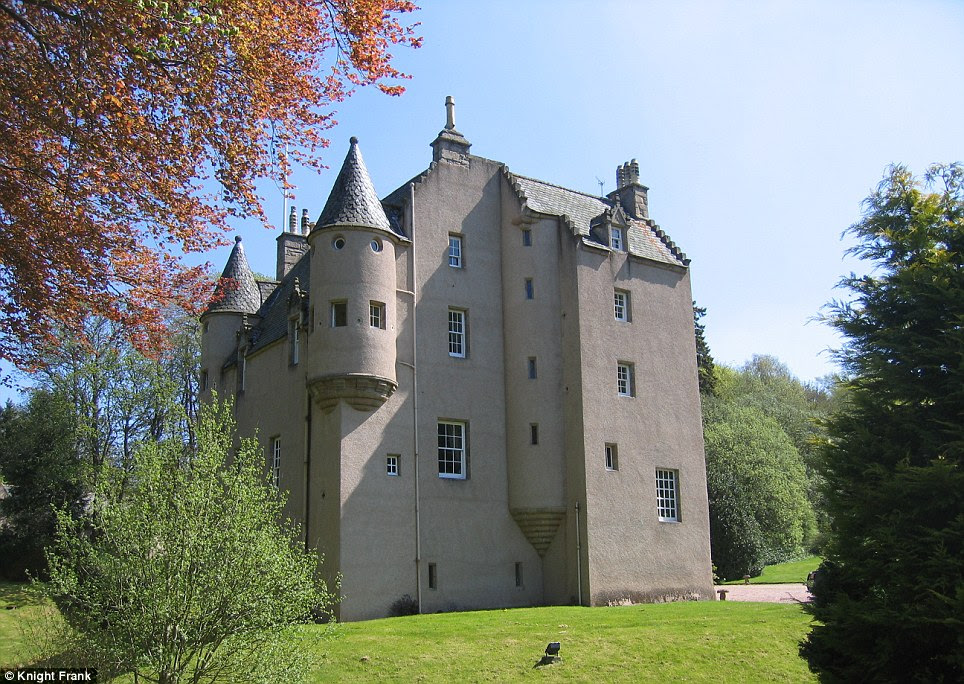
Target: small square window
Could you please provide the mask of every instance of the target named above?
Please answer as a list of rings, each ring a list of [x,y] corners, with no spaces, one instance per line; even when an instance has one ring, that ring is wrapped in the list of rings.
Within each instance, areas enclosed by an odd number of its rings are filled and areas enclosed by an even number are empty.
[[[527,365],[528,379],[537,379],[537,368],[536,357],[529,357],[528,360]]]
[[[347,324],[347,302],[342,300],[343,301],[332,301],[330,307],[330,323],[331,327],[345,327]]]
[[[613,250],[623,250],[623,229],[619,227],[612,227],[610,233],[610,245]]]
[[[605,466],[607,471],[618,471],[618,454],[617,445],[607,443],[605,446]]]
[[[449,266],[455,268],[463,268],[463,262],[462,237],[454,234],[449,234],[449,249],[448,254],[449,262]]]
[[[428,588],[433,590],[437,589],[437,567],[435,563],[428,563]]]
[[[628,291],[618,290],[614,290],[614,315],[616,320],[625,322],[630,320],[630,296]]]
[[[522,230],[523,246],[528,247],[532,245],[531,229],[526,228]]]
[[[382,302],[370,301],[370,326],[374,328],[385,329],[385,306]]]
[[[391,454],[386,457],[386,474],[389,476],[400,476],[399,467],[399,462],[400,456],[396,454]]]
[[[634,377],[634,370],[632,365],[624,362],[617,363],[617,388],[619,396],[625,396],[630,397],[635,396]]]
[[[678,471],[672,470],[656,469],[656,488],[658,520],[668,522],[679,522],[678,494]]]
[[[532,300],[534,297],[534,290],[533,281],[530,277],[525,280],[525,298],[528,300]]]
[[[538,445],[539,441],[539,435],[538,424],[532,423],[534,424],[530,424],[530,445]]]

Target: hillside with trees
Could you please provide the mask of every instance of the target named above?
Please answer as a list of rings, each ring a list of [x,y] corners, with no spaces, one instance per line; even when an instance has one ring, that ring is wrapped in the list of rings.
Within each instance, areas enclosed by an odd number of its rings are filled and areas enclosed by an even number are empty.
[[[714,364],[700,319],[706,310],[694,306],[707,469],[712,555],[718,577],[724,580],[759,575],[764,567],[818,551],[829,522],[823,506],[821,479],[815,464],[823,429],[820,425],[834,401],[834,385],[830,380],[821,384],[803,384],[776,357],[757,355],[738,369]]]

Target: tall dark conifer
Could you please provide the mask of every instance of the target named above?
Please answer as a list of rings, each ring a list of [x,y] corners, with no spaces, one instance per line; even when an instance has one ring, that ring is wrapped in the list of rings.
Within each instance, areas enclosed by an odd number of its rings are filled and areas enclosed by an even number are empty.
[[[933,167],[921,182],[903,167],[892,167],[878,188],[865,202],[865,216],[848,231],[859,240],[851,252],[875,265],[870,275],[846,277],[842,282],[853,298],[830,304],[828,321],[848,338],[838,356],[848,376],[848,404],[831,419],[822,462],[833,529],[811,609],[817,621],[801,650],[813,669],[829,680],[958,682],[964,678],[964,310],[964,170],[960,166]]]
[[[711,396],[716,395],[715,386],[716,380],[714,371],[715,364],[705,337],[705,326],[701,323],[701,319],[706,313],[706,307],[697,307],[694,300],[693,305],[697,355],[699,390],[703,394]]]

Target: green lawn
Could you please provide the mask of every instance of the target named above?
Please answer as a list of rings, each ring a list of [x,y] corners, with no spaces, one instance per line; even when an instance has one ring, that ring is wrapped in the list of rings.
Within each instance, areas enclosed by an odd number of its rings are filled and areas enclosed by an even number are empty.
[[[808,573],[817,569],[822,560],[820,556],[812,556],[804,559],[765,567],[761,575],[750,579],[750,584],[805,583]],[[726,582],[723,584],[743,584],[743,579]]]
[[[42,616],[51,609],[41,604],[28,590],[28,585],[19,583],[0,582],[0,668],[21,663],[24,657],[26,644],[35,637],[31,628],[40,624]]]
[[[300,629],[318,657],[309,682],[421,681],[426,682],[547,680],[596,682],[681,681],[731,682],[764,681],[817,682],[797,653],[797,644],[806,634],[810,620],[797,605],[726,602],[685,602],[606,608],[553,607],[423,615],[326,626],[307,626]],[[36,620],[42,607],[31,603],[17,585],[0,585],[0,605],[18,605],[15,610],[0,610],[0,666],[21,663],[22,633],[18,623]],[[563,662],[543,667],[535,667],[548,641],[561,641]]]
[[[816,682],[797,653],[797,645],[807,631],[810,619],[797,605],[724,602],[685,602],[681,603],[605,608],[554,607],[415,616],[338,625],[319,648],[320,662],[310,681],[510,681],[534,679],[577,681],[701,681],[724,682],[771,681]],[[539,668],[535,667],[548,641],[561,641],[563,663]]]

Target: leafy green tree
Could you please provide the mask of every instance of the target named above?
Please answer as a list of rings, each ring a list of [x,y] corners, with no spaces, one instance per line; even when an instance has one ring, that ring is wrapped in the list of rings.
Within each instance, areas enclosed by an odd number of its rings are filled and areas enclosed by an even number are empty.
[[[801,554],[814,526],[814,515],[806,495],[806,476],[798,453],[778,423],[755,408],[704,396],[704,430],[710,515],[712,557],[721,578],[726,579],[759,574],[765,565],[783,561]]]
[[[740,368],[735,370],[723,368],[718,373],[718,396],[739,406],[753,407],[777,422],[793,443],[804,466],[807,495],[817,517],[817,527],[814,534],[804,542],[812,550],[817,550],[829,527],[829,518],[826,514],[822,491],[823,479],[817,468],[819,445],[826,434],[822,424],[829,412],[836,386],[829,380],[822,383],[804,384],[776,357],[768,355],[755,355]]]
[[[193,450],[177,439],[146,443],[136,452],[129,477],[114,470],[98,485],[91,519],[80,520],[65,513],[60,514],[57,542],[47,553],[52,575],[48,590],[76,635],[76,647],[107,673],[131,671],[135,676],[166,684],[184,681],[265,682],[287,681],[303,670],[303,659],[310,650],[293,641],[292,625],[308,621],[331,604],[331,597],[318,575],[318,557],[304,550],[297,527],[282,517],[283,496],[265,480],[262,451],[255,440],[242,440],[235,451],[231,405],[217,404],[201,409]]]
[[[902,166],[893,167],[866,201],[864,217],[848,231],[859,241],[850,252],[873,263],[871,275],[846,277],[842,282],[853,297],[831,303],[827,320],[848,339],[837,355],[848,375],[846,407],[831,419],[821,466],[828,483],[826,494],[834,526],[819,580],[815,585],[812,612],[817,621],[801,650],[812,668],[828,679],[851,681],[899,681],[958,682],[964,680],[964,403],[964,169],[955,165],[931,167],[922,182]]]
[[[36,576],[45,573],[44,547],[53,539],[56,521],[54,508],[66,509],[76,516],[83,507],[86,475],[84,464],[76,457],[75,444],[76,427],[70,404],[61,396],[37,389],[32,393],[28,402],[21,406],[8,405],[0,410],[0,471],[9,494],[0,499],[0,574],[9,579],[23,580],[28,572]]]
[[[74,409],[78,432],[77,450],[80,457],[91,465],[96,475],[105,464],[128,464],[141,443],[176,435],[191,439],[191,423],[197,412],[197,382],[200,351],[198,322],[184,312],[168,313],[165,323],[171,336],[156,358],[147,358],[128,341],[124,327],[106,319],[92,316],[84,320],[82,338],[64,330],[58,345],[44,349],[43,364],[32,377],[39,386],[69,399]]]

